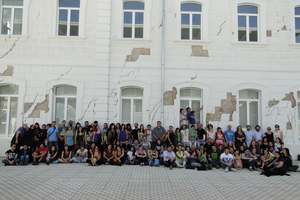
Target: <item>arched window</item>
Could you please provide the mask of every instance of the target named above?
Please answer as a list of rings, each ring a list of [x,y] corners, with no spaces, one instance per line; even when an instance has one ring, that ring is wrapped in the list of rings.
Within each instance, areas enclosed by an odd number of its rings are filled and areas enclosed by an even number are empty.
[[[202,8],[200,4],[188,3],[183,3],[185,4],[181,4],[181,39],[184,40],[201,40],[201,20]]]
[[[300,7],[295,7],[295,41],[296,43],[300,43]]]
[[[258,33],[259,29],[258,25],[259,19],[259,10],[257,6],[251,5],[239,5],[238,8],[238,41],[253,42],[258,42],[259,40],[259,35]]]
[[[180,108],[183,108],[186,113],[186,108],[190,106],[191,110],[196,110],[201,108],[202,104],[202,91],[196,88],[184,88],[180,90]],[[202,114],[202,109],[200,112],[196,112],[195,115],[196,124],[198,124],[202,122],[200,117]]]
[[[240,90],[239,93],[239,124],[243,127],[241,128],[246,128],[247,125],[250,125],[253,130],[255,126],[259,124],[259,104],[260,94],[258,91],[252,90]]]
[[[58,11],[58,36],[78,36],[79,34],[79,21],[80,13],[79,15],[80,9],[80,0],[59,0]]]
[[[142,114],[143,102],[143,89],[137,88],[123,88],[121,93],[122,103],[122,123],[129,123],[134,124],[132,123],[137,123],[141,124],[142,123],[142,119],[143,113]]]
[[[16,85],[1,85],[0,88],[0,137],[9,137],[13,135],[15,130],[17,129],[17,117],[18,101],[18,97],[19,87]]]
[[[123,7],[124,16],[123,33],[123,38],[143,38],[144,34],[144,3],[135,1],[131,1],[127,2],[124,2]]]
[[[77,88],[73,86],[65,85],[61,85],[63,86],[59,86],[55,87],[55,112],[54,117],[55,115],[55,121],[59,124],[64,120],[68,121],[72,120],[74,123],[76,116],[76,104]]]

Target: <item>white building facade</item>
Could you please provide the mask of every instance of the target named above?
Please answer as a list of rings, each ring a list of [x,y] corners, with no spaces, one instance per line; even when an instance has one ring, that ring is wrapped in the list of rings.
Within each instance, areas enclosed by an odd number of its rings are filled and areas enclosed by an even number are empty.
[[[216,129],[219,125],[224,131],[230,123],[234,129],[239,125],[245,127],[248,123],[253,127],[259,123],[264,133],[269,125],[274,131],[274,125],[279,124],[284,136],[285,146],[290,148],[294,159],[300,151],[299,134],[300,106],[300,56],[300,0],[192,0],[165,0],[165,17],[163,21],[163,0],[128,1],[114,0],[0,0],[1,33],[0,38],[0,123],[0,156],[4,154],[16,129],[24,123],[31,124],[37,122],[41,124],[53,121],[71,120],[81,122],[98,120],[99,124],[114,122],[148,124],[155,126],[158,120],[162,121],[165,128],[171,125],[179,127],[179,109],[189,106],[194,110],[203,106],[203,110],[196,114],[196,121],[206,126],[210,122]]]

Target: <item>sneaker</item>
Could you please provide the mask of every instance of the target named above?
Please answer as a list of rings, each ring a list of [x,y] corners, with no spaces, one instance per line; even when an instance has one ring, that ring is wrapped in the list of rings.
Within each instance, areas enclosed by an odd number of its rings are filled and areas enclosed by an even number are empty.
[[[46,165],[49,165],[49,162],[46,162]]]
[[[228,167],[226,167],[225,170],[226,174],[229,170]]]
[[[87,166],[92,166],[91,163],[87,163]]]
[[[234,168],[232,168],[231,171],[236,172],[236,169]]]
[[[221,168],[217,165],[216,168],[217,169]]]
[[[36,165],[36,161],[33,161],[32,165]]]
[[[151,161],[150,166],[153,166],[153,162],[152,163]]]
[[[4,163],[3,162],[3,166],[6,166],[8,164]]]
[[[252,167],[249,167],[249,170],[252,171],[253,171]]]
[[[14,164],[17,166],[20,164],[18,163]]]
[[[109,162],[106,162],[105,165],[109,165]]]
[[[21,165],[24,165],[23,162],[18,163]]]

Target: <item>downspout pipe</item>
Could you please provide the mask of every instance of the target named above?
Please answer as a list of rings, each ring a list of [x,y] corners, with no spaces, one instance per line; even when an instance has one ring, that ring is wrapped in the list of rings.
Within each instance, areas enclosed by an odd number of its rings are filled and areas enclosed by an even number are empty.
[[[163,3],[162,8],[162,41],[161,58],[161,120],[163,126],[164,124],[164,93],[165,75],[165,0],[163,0],[162,3]]]

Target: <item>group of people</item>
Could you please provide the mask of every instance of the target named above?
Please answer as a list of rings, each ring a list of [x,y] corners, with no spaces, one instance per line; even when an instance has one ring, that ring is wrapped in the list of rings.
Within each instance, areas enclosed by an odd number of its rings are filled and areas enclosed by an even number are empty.
[[[279,125],[275,125],[275,129],[273,132],[269,126],[264,134],[258,124],[253,131],[249,125],[244,132],[240,125],[234,132],[230,124],[224,133],[219,126],[215,132],[212,124],[208,124],[206,130],[204,130],[201,123],[196,126],[192,120],[187,119],[181,109],[181,127],[174,130],[172,126],[166,131],[159,120],[154,130],[149,123],[145,129],[142,123],[140,127],[136,122],[132,128],[130,124],[111,123],[109,126],[105,122],[102,130],[96,120],[91,126],[87,120],[83,127],[79,122],[74,126],[71,120],[66,126],[66,121],[62,121],[61,126],[57,128],[54,120],[52,124],[44,125],[40,128],[38,123],[29,127],[25,124],[17,130],[11,142],[11,149],[6,152],[6,159],[2,161],[5,165],[27,165],[30,161],[34,165],[44,161],[47,165],[55,163],[87,163],[92,166],[104,164],[116,165],[120,166],[124,164],[132,165],[137,164],[141,165],[158,166],[163,165],[171,169],[176,166],[180,168],[204,170],[221,167],[227,172],[247,168],[251,171],[258,170],[263,174],[270,175],[277,174],[284,175],[288,170],[293,171],[299,171],[298,166],[292,164],[292,159],[288,149],[284,147],[283,141],[284,139],[281,131]],[[193,117],[195,112],[201,109],[194,111],[186,111]]]

